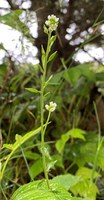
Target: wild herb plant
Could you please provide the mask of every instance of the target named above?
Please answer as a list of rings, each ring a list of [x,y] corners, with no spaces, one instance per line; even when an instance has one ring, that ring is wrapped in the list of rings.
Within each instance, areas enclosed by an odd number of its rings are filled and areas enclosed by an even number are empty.
[[[58,73],[52,77],[52,75],[47,79],[47,71],[50,60],[51,62],[57,53],[55,52],[51,54],[52,47],[55,41],[56,37],[55,31],[56,31],[58,24],[58,18],[53,15],[47,17],[48,18],[44,26],[44,31],[48,38],[46,50],[42,45],[41,52],[42,56],[41,61],[41,65],[39,65],[41,71],[40,90],[36,88],[25,88],[29,91],[40,95],[40,114],[41,112],[40,121],[40,127],[35,130],[29,132],[23,136],[16,135],[16,142],[13,144],[4,144],[3,148],[7,148],[12,152],[6,157],[6,161],[1,162],[0,168],[1,170],[0,174],[1,186],[1,190],[3,194],[4,199],[7,199],[2,187],[2,181],[4,177],[6,168],[8,163],[18,148],[21,148],[22,144],[24,143],[40,132],[41,132],[41,136],[40,151],[42,155],[43,168],[45,179],[40,180],[31,182],[25,185],[20,187],[13,195],[11,199],[14,200],[20,199],[24,200],[28,198],[29,199],[35,199],[33,200],[42,199],[47,200],[49,199],[54,200],[58,200],[62,198],[64,200],[81,200],[82,198],[75,197],[66,191],[71,191],[72,194],[76,196],[81,195],[79,196],[85,197],[84,200],[95,200],[98,189],[95,183],[97,179],[100,175],[98,168],[104,170],[104,165],[102,159],[102,157],[104,161],[103,150],[103,139],[100,134],[101,130],[100,129],[98,117],[97,112],[96,112],[96,116],[98,124],[99,130],[99,135],[93,134],[91,136],[81,129],[76,128],[75,118],[79,117],[75,111],[74,117],[74,121],[72,129],[62,134],[61,138],[56,141],[56,149],[59,154],[58,157],[70,163],[67,167],[63,167],[63,171],[64,175],[56,176],[51,181],[48,177],[47,157],[49,158],[50,156],[45,144],[45,135],[47,126],[49,126],[50,122],[51,113],[55,111],[57,104],[51,101],[52,102],[47,103],[47,96],[50,94],[46,92],[47,87],[50,83],[55,81],[56,85],[60,78],[60,77],[72,84],[75,94],[81,96],[88,95],[89,90],[87,91],[86,87],[82,87],[80,83],[86,86],[86,82],[88,83],[87,88],[89,88],[89,84],[96,82],[96,78],[100,80],[99,76],[90,69],[90,64],[82,65],[77,66],[76,68],[66,69]],[[70,174],[70,169],[76,168],[77,165],[77,169],[75,175]],[[46,122],[45,120],[44,113],[48,110],[48,114]],[[83,76],[82,83],[79,78]],[[68,143],[69,139],[72,142]],[[96,111],[96,105],[94,110]],[[78,87],[80,89],[77,91]],[[76,107],[78,108],[79,104]],[[99,137],[99,140],[96,139]],[[59,123],[56,124],[59,125]]]

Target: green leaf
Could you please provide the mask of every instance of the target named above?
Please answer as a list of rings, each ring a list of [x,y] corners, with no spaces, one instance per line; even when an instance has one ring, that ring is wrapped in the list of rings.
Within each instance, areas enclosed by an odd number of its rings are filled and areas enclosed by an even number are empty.
[[[85,135],[85,131],[84,131],[80,129],[76,129],[78,128],[74,129],[71,129],[68,133],[72,138],[76,138],[80,139],[85,140],[84,133]]]
[[[48,36],[48,29],[44,24],[44,34],[45,32]]]
[[[23,105],[19,107],[21,108],[15,110],[14,115],[12,119],[12,123],[15,124],[20,118],[21,120],[21,117],[25,114],[29,104],[29,102],[27,102],[20,105]]]
[[[84,179],[91,179],[92,173],[93,171],[94,170],[86,167],[82,167],[78,169],[76,173],[77,176],[79,176]],[[94,176],[94,178],[97,178],[101,175],[99,173],[95,171]]]
[[[22,136],[17,134],[16,134],[15,138],[17,142],[20,142],[22,138]]]
[[[57,181],[60,185],[61,185],[67,190],[71,189],[69,188],[77,184],[80,180],[81,179],[80,176],[75,176],[70,174],[66,174],[64,175],[60,175],[53,178],[53,180]]]
[[[8,14],[1,16],[0,17],[0,22],[11,27],[12,28],[18,30],[18,31],[23,33],[25,35],[23,36],[31,37],[29,28],[22,22],[20,21],[19,17],[22,13],[22,10],[19,9],[19,10],[12,11]]]
[[[3,145],[2,149],[6,148],[12,150],[13,150],[13,145],[11,144],[3,144]]]
[[[64,169],[63,159],[61,155],[57,154],[54,154],[51,158],[53,159],[51,160],[57,161],[55,165],[56,166],[60,168]]]
[[[99,153],[97,161],[97,165],[104,171],[104,147]]]
[[[70,192],[71,190],[72,192],[75,196],[79,195],[85,197],[86,200],[86,196],[89,200],[95,200],[97,195],[99,192],[97,186],[96,187],[95,183],[91,183],[90,180],[86,179],[83,179],[80,181],[75,185],[70,188]]]
[[[80,179],[78,183],[76,183],[76,185],[71,186],[70,190],[72,191],[74,195],[79,195],[81,196],[90,198],[90,200],[95,200],[96,198],[97,193],[99,193],[98,189],[95,183],[91,182],[91,178],[93,170],[94,169],[90,169],[86,167],[81,167],[81,169],[80,167],[76,173],[76,175],[80,177]],[[98,178],[99,176],[99,175],[95,170],[94,177],[94,178]]]
[[[24,88],[27,90],[34,93],[40,93],[40,91],[36,89],[32,88]]]
[[[44,97],[47,97],[50,93],[51,92],[46,92],[48,93],[44,94]]]
[[[55,163],[56,165],[57,160],[53,161],[52,161],[47,164],[47,170],[49,173],[50,169],[54,169]]]
[[[35,162],[30,168],[30,173],[32,177],[33,178],[34,178],[42,172],[43,172],[42,158],[41,160],[41,158],[36,161]]]
[[[41,65],[39,63],[38,66],[41,72],[43,73],[43,69]]]
[[[53,60],[57,53],[57,51],[56,51],[49,57],[48,62],[49,62]]]
[[[77,84],[78,79],[82,76],[86,77],[86,79],[90,81],[95,82],[96,79],[95,72],[94,73],[91,69],[91,64],[83,64],[79,65],[70,69],[65,70],[64,77],[68,82],[72,82],[70,83],[74,85]]]
[[[11,146],[12,148],[12,150],[10,154],[8,155],[3,167],[1,172],[0,173],[0,180],[2,180],[5,169],[10,159],[14,153],[21,145],[32,137],[37,134],[41,131],[41,127],[38,128],[38,129],[31,131],[27,133],[23,136],[21,136],[21,140],[18,141],[17,139],[16,142],[13,144],[9,144],[9,145],[13,145]],[[5,147],[9,148],[7,147],[9,147],[7,143],[6,145],[5,143]]]
[[[74,197],[73,196],[72,200],[91,200],[91,199],[86,197],[86,198]]]
[[[52,36],[50,40],[50,49],[54,43],[56,39],[56,35],[54,36]]]
[[[43,44],[41,47],[41,51],[42,55],[45,55],[45,51],[43,47]]]
[[[26,151],[25,153],[24,151],[26,158],[30,160],[30,159],[35,160],[39,159],[40,158],[40,154],[34,152],[28,151]]]
[[[46,56],[45,51],[42,45],[41,47],[42,59],[42,63],[43,69],[46,61]]]
[[[67,132],[65,135],[64,133],[61,137],[61,139],[56,142],[56,148],[60,154],[61,153],[62,153],[63,150],[66,142],[69,140],[70,136],[70,134],[69,136]]]
[[[58,73],[57,73],[54,75],[53,76],[49,83],[51,85],[59,85],[60,83],[60,81],[63,75],[63,71]]]
[[[22,186],[18,189],[16,190],[11,199],[12,200],[28,200],[26,199],[33,200],[61,200],[59,199],[66,200],[72,200],[72,198],[69,192],[68,192],[61,186],[56,182],[51,180],[49,181],[50,187],[50,188],[49,190],[46,182],[47,181],[35,181]]]
[[[44,88],[48,85],[51,80],[53,76],[52,74],[45,83]]]
[[[12,11],[11,13],[0,16],[0,21],[9,22],[9,21],[12,17],[12,19],[15,19],[13,18],[18,19],[18,17],[22,14],[22,10],[19,9],[19,10]]]
[[[56,149],[60,152],[58,153],[62,153],[62,152],[67,141],[71,138],[77,138],[83,140],[85,140],[84,135],[85,133],[86,132],[80,129],[72,129],[70,130],[66,133],[61,136],[61,139],[56,142]]]

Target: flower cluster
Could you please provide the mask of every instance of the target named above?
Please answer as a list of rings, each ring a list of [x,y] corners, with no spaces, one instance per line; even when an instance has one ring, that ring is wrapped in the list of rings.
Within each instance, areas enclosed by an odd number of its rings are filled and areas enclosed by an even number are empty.
[[[55,31],[57,29],[58,25],[59,17],[58,19],[55,15],[51,14],[53,15],[49,15],[47,20],[46,20],[45,24],[48,28],[50,31]]]
[[[45,105],[46,110],[50,111],[48,112],[53,112],[56,108],[57,104],[52,102],[50,102],[50,105],[45,104],[47,105]]]

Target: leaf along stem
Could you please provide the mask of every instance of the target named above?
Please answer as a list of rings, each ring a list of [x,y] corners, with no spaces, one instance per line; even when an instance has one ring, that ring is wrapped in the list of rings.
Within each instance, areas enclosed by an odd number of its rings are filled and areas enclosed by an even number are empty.
[[[48,58],[50,50],[50,44],[51,34],[49,31],[48,38],[47,47],[45,55],[45,62],[43,62],[43,74],[41,78],[41,93],[40,102],[41,118],[41,149],[42,153],[43,167],[44,175],[47,182],[48,189],[49,187],[50,189],[49,184],[49,182],[47,168],[46,159],[44,149],[45,151],[45,141],[44,139],[46,128],[48,124],[50,116],[50,111],[49,113],[46,124],[46,127],[43,127],[44,121],[44,101],[45,85],[46,70],[47,68]]]

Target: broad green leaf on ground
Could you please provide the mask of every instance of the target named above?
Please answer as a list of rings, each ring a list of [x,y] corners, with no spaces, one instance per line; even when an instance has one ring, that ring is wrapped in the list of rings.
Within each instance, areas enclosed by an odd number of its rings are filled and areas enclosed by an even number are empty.
[[[87,197],[91,199],[89,200],[96,200],[96,196],[99,192],[97,187],[96,184],[91,181],[91,177],[93,172],[93,169],[90,169],[86,167],[82,167],[78,169],[76,173],[77,176],[80,177],[79,183],[78,181],[76,184],[76,185],[71,186],[70,189],[72,191],[74,195],[79,195],[83,197]],[[95,171],[94,176],[94,178],[98,178],[99,177],[99,173]]]
[[[66,133],[61,136],[61,140],[60,138],[56,143],[56,148],[60,154],[61,153],[62,153],[63,150],[66,142],[71,138],[77,138],[83,140],[85,140],[84,133],[85,135],[85,131],[84,131],[80,129],[72,129],[70,130]]]
[[[48,189],[46,181],[37,181],[31,182],[27,184],[22,186],[18,189],[15,192],[12,197],[11,200],[28,200],[26,199],[33,200],[62,200],[60,199],[65,200],[72,200],[72,198],[69,192],[68,192],[61,186],[56,182],[51,180],[49,181],[50,187],[50,189]]]
[[[75,185],[70,188],[70,190],[75,196],[79,195],[86,198],[86,197],[90,199],[91,200],[96,200],[96,197],[99,192],[97,186],[96,187],[95,183],[91,183],[90,180],[86,179],[83,179],[80,181]]]

